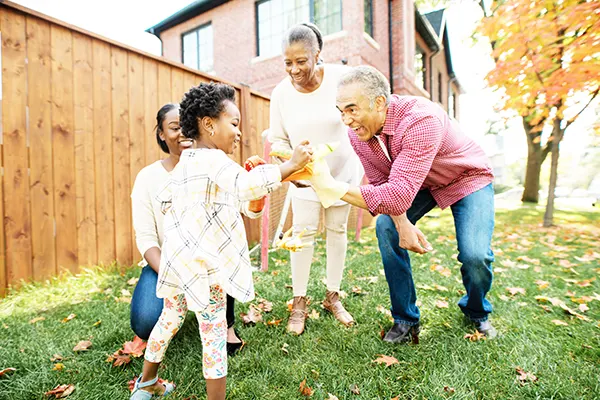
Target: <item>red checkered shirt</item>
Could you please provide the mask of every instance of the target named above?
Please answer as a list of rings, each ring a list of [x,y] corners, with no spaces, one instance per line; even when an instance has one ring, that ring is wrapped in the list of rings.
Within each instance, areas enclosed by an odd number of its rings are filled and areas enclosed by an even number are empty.
[[[486,156],[481,147],[463,133],[456,122],[450,119],[447,113],[438,105],[422,97],[392,95],[382,132],[366,142],[359,141],[356,134],[352,129],[348,130],[351,143],[363,165],[370,184],[361,186],[360,190],[371,214],[401,215],[409,209],[418,191],[422,189],[429,189],[439,207],[443,209],[455,203],[470,194],[490,184],[493,180],[493,173]],[[389,156],[385,153],[379,140],[385,145]]]

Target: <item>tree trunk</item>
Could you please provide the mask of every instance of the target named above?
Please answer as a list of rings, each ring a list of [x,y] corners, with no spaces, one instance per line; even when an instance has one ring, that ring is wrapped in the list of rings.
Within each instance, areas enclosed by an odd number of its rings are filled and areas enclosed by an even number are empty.
[[[557,118],[553,122],[552,143],[552,149],[550,178],[547,203],[544,217],[543,226],[545,227],[549,227],[553,226],[553,218],[555,194],[555,190],[557,182],[557,178],[559,154],[559,145],[564,134],[564,130],[560,128],[561,120]]]
[[[522,202],[536,203],[537,205],[539,199],[540,177],[542,161],[542,149],[540,140],[536,141],[535,136],[532,132],[533,127],[527,122],[525,118],[521,118],[527,139],[528,151],[527,163],[523,194],[522,197]]]
[[[541,129],[536,130],[534,125],[530,125],[526,119],[522,117],[522,121],[526,136],[528,148],[528,152],[526,173],[524,185],[524,189],[521,201],[531,203],[538,203],[539,199],[540,181],[541,167],[546,157],[551,150],[550,144],[542,148],[541,139]],[[544,124],[544,120],[537,125],[539,126]]]

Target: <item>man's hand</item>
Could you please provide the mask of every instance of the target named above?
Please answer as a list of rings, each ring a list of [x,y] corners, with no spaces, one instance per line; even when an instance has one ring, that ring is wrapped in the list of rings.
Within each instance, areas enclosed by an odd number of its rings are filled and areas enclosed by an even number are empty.
[[[427,240],[424,234],[415,226],[409,221],[405,214],[398,216],[390,216],[393,220],[399,235],[399,246],[404,249],[415,252],[419,254],[424,254],[434,249]]]

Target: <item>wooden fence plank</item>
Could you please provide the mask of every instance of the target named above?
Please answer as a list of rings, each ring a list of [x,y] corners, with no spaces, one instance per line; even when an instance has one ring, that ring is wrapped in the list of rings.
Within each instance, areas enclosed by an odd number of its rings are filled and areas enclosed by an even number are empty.
[[[93,58],[92,39],[79,33],[73,33],[74,79],[74,116],[75,138],[76,194],[78,241],[78,255],[79,263],[83,265],[89,265],[97,263],[96,211],[95,176],[94,150],[94,115]]]
[[[112,263],[115,258],[115,237],[114,214],[112,146],[111,89],[111,68],[110,45],[98,40],[93,40],[92,44],[93,54],[94,119],[95,177],[97,250],[98,258],[98,263]]]
[[[7,282],[6,269],[4,223],[0,224],[0,297],[4,297],[6,294]],[[3,195],[4,189],[3,190],[4,182],[4,172],[0,176],[0,216],[4,219],[4,199]],[[0,9],[0,78],[1,80],[2,48],[2,20],[4,19],[3,14],[5,12],[1,6]],[[3,149],[2,140],[0,140],[0,167],[3,167]],[[2,92],[0,87],[0,116],[2,115]],[[2,119],[0,118],[0,132],[2,132]]]
[[[137,174],[145,165],[145,141],[150,139],[145,133],[144,98],[144,63],[142,57],[133,53],[129,53],[128,58],[128,75],[129,97],[129,119],[130,163],[130,188],[132,188]],[[131,228],[132,253],[133,261],[140,260],[141,256],[137,248],[135,237],[135,232]]]
[[[52,79],[52,118],[54,197],[56,228],[56,253],[58,270],[65,269],[76,272],[78,268],[78,255],[75,186],[74,116],[73,95],[73,74],[72,33],[68,29],[52,25],[51,31]]]
[[[171,68],[171,84],[172,92],[171,101],[174,103],[180,103],[184,93],[185,93],[184,86],[183,75],[183,71],[177,68]]]
[[[168,103],[173,103],[172,97],[171,80],[171,67],[165,64],[159,64],[158,69],[158,105],[157,109]],[[157,154],[159,155],[159,159],[163,159],[167,157],[167,155],[158,149]]]
[[[25,19],[22,15],[3,8],[1,17],[2,61],[2,109],[4,184],[4,222],[6,250],[6,280],[8,284],[16,284],[22,279],[28,280],[33,276],[32,259],[29,193],[26,105],[27,96],[26,89],[26,40]]]
[[[113,46],[111,52],[112,104],[112,132],[114,181],[116,261],[121,265],[128,265],[132,263],[131,231],[132,229],[130,199],[131,190],[130,185],[130,154],[128,84],[128,65],[127,52]]]
[[[29,119],[30,191],[31,209],[31,228],[33,259],[33,279],[38,281],[50,278],[56,274],[56,259],[54,215],[54,197],[52,145],[51,106],[49,100],[51,96],[51,80],[50,23],[28,16],[26,20],[27,50],[28,63],[27,68],[27,86],[33,95],[28,95]]]
[[[158,66],[156,62],[150,59],[144,59],[144,83],[143,88],[144,92],[143,96],[144,116],[145,157],[145,165],[149,165],[160,158],[160,149],[155,138],[154,128],[156,124],[156,114],[159,108],[158,99]]]

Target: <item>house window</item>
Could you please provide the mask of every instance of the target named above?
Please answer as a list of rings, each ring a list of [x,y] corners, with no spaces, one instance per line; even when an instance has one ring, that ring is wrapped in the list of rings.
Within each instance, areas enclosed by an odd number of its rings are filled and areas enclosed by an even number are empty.
[[[420,48],[418,44],[415,47],[414,71],[415,73],[415,82],[418,87],[425,89],[425,52]]]
[[[448,99],[448,113],[451,118],[456,118],[456,96],[455,92],[451,88],[450,93]]]
[[[183,54],[182,56],[184,65],[206,72],[212,71],[214,66],[213,59],[213,32],[211,23],[207,23],[192,31],[185,33],[182,38],[183,50]]]
[[[364,31],[372,37],[373,37],[373,4],[372,0],[364,0]]]
[[[319,27],[323,35],[331,34],[340,31],[342,28],[342,21],[341,0],[312,0],[314,13],[311,20]]]
[[[442,99],[442,73],[440,72],[438,72],[438,100],[440,104],[443,104]]]
[[[258,55],[266,57],[281,54],[281,46],[284,33],[293,25],[301,22],[310,21],[316,24],[324,36],[341,30],[341,0],[261,0],[256,3],[257,49]]]

